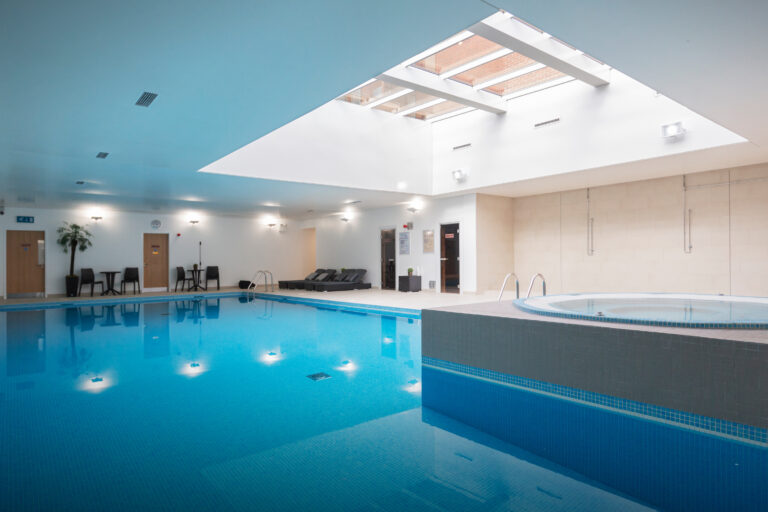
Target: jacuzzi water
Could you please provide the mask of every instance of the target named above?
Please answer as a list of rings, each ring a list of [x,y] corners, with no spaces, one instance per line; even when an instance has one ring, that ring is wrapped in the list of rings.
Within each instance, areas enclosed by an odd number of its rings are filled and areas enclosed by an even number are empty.
[[[596,294],[558,295],[526,299],[516,302],[525,310],[536,313],[573,318],[648,324],[714,328],[768,328],[768,298],[708,295],[658,294],[641,294]]]
[[[768,447],[665,424],[421,365],[419,318],[238,298],[116,304],[0,312],[0,510],[154,510],[493,511],[512,510],[623,511],[656,509],[683,510],[768,510]]]

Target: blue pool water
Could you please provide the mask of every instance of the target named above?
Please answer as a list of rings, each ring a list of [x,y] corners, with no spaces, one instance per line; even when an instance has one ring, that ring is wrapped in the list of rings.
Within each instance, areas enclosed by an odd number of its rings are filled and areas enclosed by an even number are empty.
[[[421,365],[420,320],[397,315],[233,297],[0,312],[0,510],[293,510],[353,511],[652,510],[768,510],[768,448],[601,409]]]

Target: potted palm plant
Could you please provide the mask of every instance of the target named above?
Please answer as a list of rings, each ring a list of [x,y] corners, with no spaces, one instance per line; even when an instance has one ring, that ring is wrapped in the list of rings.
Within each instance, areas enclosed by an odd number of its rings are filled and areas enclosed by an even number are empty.
[[[64,222],[64,225],[57,229],[58,238],[57,243],[62,247],[64,252],[70,252],[70,266],[69,273],[66,277],[66,296],[73,297],[77,295],[77,291],[79,278],[74,272],[75,254],[78,249],[82,252],[92,245],[91,238],[92,234],[83,226],[72,223]]]

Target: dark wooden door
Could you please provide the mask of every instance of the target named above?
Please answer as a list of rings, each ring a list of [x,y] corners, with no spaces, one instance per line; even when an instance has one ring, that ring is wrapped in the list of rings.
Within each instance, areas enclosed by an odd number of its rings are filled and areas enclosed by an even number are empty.
[[[441,288],[442,292],[451,293],[459,293],[460,289],[460,265],[459,240],[460,232],[458,223],[452,224],[441,225],[441,259]]]
[[[396,276],[396,258],[395,235],[395,229],[381,230],[381,288],[386,289],[395,290]]]

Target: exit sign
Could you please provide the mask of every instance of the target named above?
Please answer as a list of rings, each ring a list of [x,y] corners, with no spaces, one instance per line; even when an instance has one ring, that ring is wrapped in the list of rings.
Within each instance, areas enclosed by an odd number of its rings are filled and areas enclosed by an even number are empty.
[[[16,218],[16,222],[19,223],[34,223],[34,217],[32,216],[17,216]]]

